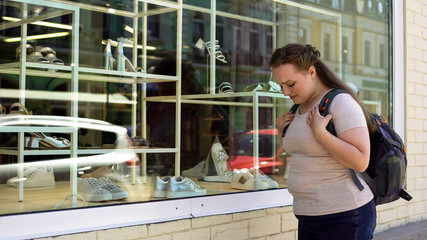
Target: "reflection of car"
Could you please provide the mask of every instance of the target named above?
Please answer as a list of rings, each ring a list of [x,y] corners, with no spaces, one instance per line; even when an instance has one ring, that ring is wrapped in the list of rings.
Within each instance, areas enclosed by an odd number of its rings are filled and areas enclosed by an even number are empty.
[[[277,167],[283,165],[284,162],[281,156],[283,152],[283,148],[284,147],[280,146],[280,141],[277,137],[278,129],[263,129],[258,131],[259,155],[259,169],[263,172],[267,174],[273,174],[277,172]],[[234,149],[230,155],[229,163],[231,170],[237,169],[250,168],[254,167],[254,156],[253,135],[254,131],[249,131],[238,136],[237,140],[234,145]]]

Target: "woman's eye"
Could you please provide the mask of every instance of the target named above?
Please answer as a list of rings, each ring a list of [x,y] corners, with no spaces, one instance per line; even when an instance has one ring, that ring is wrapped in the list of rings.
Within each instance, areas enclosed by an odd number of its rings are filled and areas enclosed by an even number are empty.
[[[293,87],[295,85],[295,81],[294,83],[288,84],[289,87]]]

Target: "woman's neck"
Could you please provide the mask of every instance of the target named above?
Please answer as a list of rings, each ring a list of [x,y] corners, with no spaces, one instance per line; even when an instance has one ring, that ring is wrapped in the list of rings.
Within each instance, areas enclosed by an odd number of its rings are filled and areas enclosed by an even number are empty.
[[[300,110],[299,108],[300,114],[304,114],[310,110],[311,110],[314,105],[319,103],[319,102],[327,92],[331,90],[332,89],[326,86],[322,85],[316,89],[313,93],[311,97],[306,101],[305,102],[300,104]]]

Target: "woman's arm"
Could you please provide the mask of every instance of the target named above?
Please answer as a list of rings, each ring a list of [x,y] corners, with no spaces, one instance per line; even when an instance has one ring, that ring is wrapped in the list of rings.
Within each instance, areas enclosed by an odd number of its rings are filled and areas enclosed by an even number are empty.
[[[362,172],[368,167],[370,154],[370,146],[369,133],[367,127],[358,127],[352,128],[341,133],[337,137],[333,135],[326,130],[326,126],[333,116],[329,115],[324,117],[320,115],[318,108],[318,104],[308,113],[307,122],[311,128],[315,137],[328,152],[343,165],[349,168]]]

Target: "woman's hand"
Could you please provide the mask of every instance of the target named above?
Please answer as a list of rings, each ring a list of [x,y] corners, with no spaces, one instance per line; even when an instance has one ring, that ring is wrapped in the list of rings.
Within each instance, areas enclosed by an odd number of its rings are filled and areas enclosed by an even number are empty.
[[[321,116],[319,110],[319,105],[314,105],[312,109],[308,112],[307,123],[310,127],[315,137],[318,138],[319,134],[321,134],[325,133],[326,129],[326,128],[328,124],[332,118],[332,115],[328,114],[327,116]]]
[[[277,127],[280,139],[283,139],[280,137],[282,133],[284,128],[290,124],[293,120],[295,116],[296,115],[291,112],[288,112],[278,117],[276,120]]]

